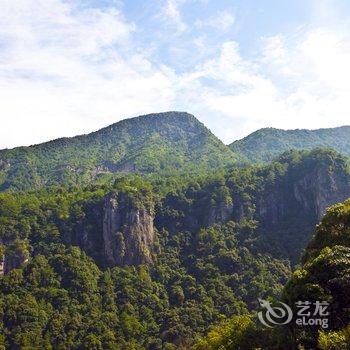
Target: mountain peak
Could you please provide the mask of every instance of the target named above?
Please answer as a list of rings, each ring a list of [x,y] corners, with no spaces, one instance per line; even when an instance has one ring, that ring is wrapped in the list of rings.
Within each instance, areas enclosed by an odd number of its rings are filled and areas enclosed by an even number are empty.
[[[315,148],[330,148],[350,157],[350,126],[341,126],[341,127],[310,130],[308,129],[301,129],[287,130],[272,128],[265,128],[257,130],[241,140],[238,140],[229,145],[233,151],[242,155],[242,157],[251,162],[266,162],[270,161],[278,155],[285,151],[293,149],[297,150],[304,149],[309,150]]]
[[[151,132],[158,132],[162,134],[166,134],[167,137],[172,137],[172,135],[168,133],[169,129],[180,129],[186,132],[200,131],[207,133],[211,132],[193,115],[186,112],[170,111],[169,112],[153,113],[130,118],[124,119],[90,134],[89,135],[95,136],[102,133],[103,134],[110,131],[116,132],[124,130],[133,131],[135,132],[138,129],[142,129],[143,133]]]
[[[92,133],[71,138],[64,138],[29,147],[20,147],[15,149],[0,151],[0,190],[5,190],[11,188],[19,189],[38,188],[48,185],[58,184],[75,185],[85,184],[98,178],[121,172],[146,174],[153,173],[171,173],[175,171],[188,171],[192,172],[205,171],[220,168],[234,163],[236,158],[234,153],[190,113],[170,111],[162,113],[151,114],[123,120]]]
[[[198,119],[193,115],[189,113],[185,112],[177,111],[166,111],[168,112],[151,113],[134,117],[126,118],[112,124],[100,130],[108,128],[122,125],[126,125],[131,123],[148,122],[156,122],[167,123],[173,121],[190,121],[200,123]]]

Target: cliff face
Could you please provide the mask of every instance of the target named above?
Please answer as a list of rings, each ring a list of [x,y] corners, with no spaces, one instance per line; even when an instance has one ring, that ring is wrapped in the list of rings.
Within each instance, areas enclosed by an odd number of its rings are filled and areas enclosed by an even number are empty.
[[[249,239],[254,241],[256,252],[264,251],[268,248],[270,253],[296,262],[301,252],[305,247],[315,225],[328,207],[350,197],[350,175],[347,163],[342,157],[329,152],[316,151],[308,153],[293,153],[266,167],[247,169],[236,169],[217,179],[194,183],[180,190],[170,191],[163,198],[157,195],[148,187],[135,187],[127,183],[108,194],[106,190],[83,201],[79,197],[69,204],[65,211],[58,215],[61,204],[57,196],[56,211],[45,210],[45,205],[40,205],[32,212],[41,214],[31,219],[32,227],[25,226],[29,236],[25,236],[21,225],[13,226],[18,220],[18,210],[11,201],[11,196],[7,197],[9,210],[4,210],[4,217],[9,216],[9,220],[3,220],[2,232],[7,234],[13,232],[13,237],[3,242],[4,251],[0,251],[0,271],[6,272],[23,264],[33,249],[32,236],[39,242],[38,237],[49,237],[52,230],[66,246],[72,245],[79,246],[102,267],[147,264],[151,264],[156,253],[155,246],[156,232],[162,232],[164,228],[171,235],[180,232],[189,232],[194,235],[202,228],[232,220],[240,225],[251,219]],[[27,208],[25,200],[22,215],[24,219],[32,207]],[[243,239],[248,232],[242,234]],[[17,240],[17,244],[9,245]],[[7,208],[6,202],[2,205]]]
[[[306,171],[295,169],[278,181],[272,186],[267,186],[256,200],[256,207],[255,218],[260,222],[260,226],[267,244],[273,246],[280,245],[282,256],[288,258],[295,263],[299,260],[301,252],[305,247],[311,236],[314,227],[324,214],[327,208],[335,204],[343,201],[350,197],[350,174],[343,168],[341,162],[331,167],[327,164],[322,164]]]
[[[8,273],[12,270],[20,267],[29,260],[29,253],[27,247],[26,242],[18,240],[11,242],[5,242],[0,239],[0,276]]]
[[[234,212],[234,205],[231,203],[219,202],[215,207],[211,207],[209,210],[207,215],[203,219],[204,224],[205,222],[205,226],[210,226],[216,223],[224,223],[232,219],[232,216]]]
[[[5,255],[0,262],[0,275],[1,273],[1,269],[3,274],[7,274],[8,273],[12,270],[20,267],[29,260],[28,259],[28,258],[24,253],[20,252],[16,255]]]
[[[110,266],[120,265],[118,266],[131,265],[148,264],[152,262],[152,255],[155,239],[155,233],[153,223],[154,218],[151,207],[138,208],[124,193],[110,194],[105,198],[103,212],[103,243],[104,257]]]
[[[186,200],[181,196],[177,196],[172,193],[169,194],[158,204],[156,209],[155,224],[160,232],[163,228],[172,233],[183,231],[195,232],[201,228],[208,227],[217,223],[225,223],[236,218],[235,212],[237,209],[231,201],[219,200],[214,203],[210,203],[210,190],[204,196],[203,193],[194,195],[193,198],[187,198]]]
[[[299,219],[306,216],[314,222],[318,222],[325,212],[326,208],[336,203],[341,202],[350,197],[350,177],[347,173],[338,171],[331,171],[325,167],[320,167],[308,173],[302,174],[289,183],[278,183],[275,188],[267,188],[262,196],[258,201],[257,212],[260,220],[269,226],[275,226],[294,215]]]
[[[350,196],[350,177],[343,172],[330,172],[323,168],[321,168],[309,176],[304,178],[302,182],[296,184],[294,191],[295,196],[300,202],[305,203],[303,196],[306,189],[311,190],[315,212],[318,222],[325,213],[327,207],[336,203],[342,202]]]

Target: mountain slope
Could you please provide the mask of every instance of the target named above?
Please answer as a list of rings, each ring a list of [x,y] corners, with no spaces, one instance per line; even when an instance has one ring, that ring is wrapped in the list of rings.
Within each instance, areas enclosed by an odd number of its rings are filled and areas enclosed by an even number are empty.
[[[264,327],[257,317],[257,312],[235,317],[211,328],[206,336],[198,340],[192,350],[247,349],[283,350],[306,349],[317,349],[324,350],[337,349],[341,350],[349,349],[350,341],[350,226],[350,199],[329,208],[321,221],[316,227],[314,236],[306,248],[301,266],[295,271],[283,291],[282,301],[293,309],[294,319],[301,316],[300,306],[304,303],[306,311],[303,315],[303,324],[293,321],[286,326]],[[321,303],[325,309],[321,311],[316,307]],[[318,320],[318,322],[310,322],[310,320]],[[278,302],[275,306],[281,306]]]
[[[124,120],[93,133],[71,138],[64,138],[33,146],[0,151],[0,190],[5,190],[10,188],[21,189],[31,189],[54,184],[66,184],[71,185],[84,184],[100,176],[104,176],[116,172],[137,173],[171,172],[179,170],[194,171],[217,168],[234,163],[235,157],[234,153],[217,138],[201,123],[193,116],[187,113],[177,112],[169,112],[143,116]]]
[[[350,156],[350,126],[341,126],[343,127],[313,130],[300,129],[294,130],[285,130],[270,128],[261,129],[256,131],[244,138],[236,141],[229,145],[231,149],[241,155],[245,159],[251,162],[267,162],[271,160],[279,154],[290,149],[296,149],[331,148],[346,156]]]
[[[193,177],[189,183],[183,182],[178,186],[159,192],[159,178],[153,184],[139,178],[122,177],[110,185],[70,189],[61,188],[29,192],[0,193],[0,266],[6,274],[0,278],[0,328],[4,335],[0,343],[7,348],[46,348],[95,349],[179,349],[191,345],[195,338],[225,316],[229,317],[242,314],[256,308],[258,298],[277,298],[289,276],[291,261],[300,254],[316,223],[326,207],[350,196],[350,174],[347,160],[333,151],[289,151],[270,165],[235,168],[209,175]],[[282,345],[271,349],[285,349]],[[251,346],[242,349],[259,348]]]
[[[317,348],[326,349],[348,349],[350,342],[350,300],[349,296],[350,288],[350,199],[328,209],[320,224],[316,226],[314,236],[307,247],[303,259],[303,264],[294,274],[284,289],[284,296],[289,305],[294,305],[299,300],[307,300],[315,304],[318,300],[326,301],[330,304],[327,309],[329,313],[327,318],[328,327],[318,334],[320,327],[314,326],[302,327],[294,325],[293,333],[298,341],[307,349],[316,348],[317,342],[326,346]]]

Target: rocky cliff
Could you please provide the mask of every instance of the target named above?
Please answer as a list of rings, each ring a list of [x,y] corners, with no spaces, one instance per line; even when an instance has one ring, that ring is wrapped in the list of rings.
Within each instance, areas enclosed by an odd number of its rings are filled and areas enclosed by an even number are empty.
[[[309,173],[302,174],[292,183],[277,183],[275,188],[266,187],[266,190],[258,201],[257,212],[260,220],[270,226],[278,225],[292,214],[297,215],[299,218],[306,215],[315,222],[319,221],[325,212],[327,207],[336,203],[341,202],[350,197],[350,176],[343,172],[331,171],[325,167],[316,169]]]
[[[258,221],[268,243],[272,245],[282,242],[284,255],[293,261],[297,262],[303,249],[309,240],[315,225],[322,217],[328,207],[345,200],[350,197],[350,174],[347,168],[347,162],[342,158],[328,158],[324,157],[322,162],[312,163],[309,159],[303,160],[298,164],[286,169],[283,175],[271,184],[267,182],[263,190],[255,201],[256,205],[255,217]]]
[[[16,240],[12,242],[5,242],[2,240],[0,240],[0,276],[8,273],[12,270],[21,266],[29,260],[29,255],[27,243],[26,241]]]
[[[284,156],[278,161],[268,166],[234,170],[225,172],[218,177],[197,180],[181,188],[167,192],[164,196],[153,190],[150,184],[134,182],[126,179],[116,183],[112,193],[109,187],[85,194],[77,193],[75,199],[73,193],[50,195],[49,201],[44,195],[35,202],[31,197],[16,206],[11,195],[3,194],[2,198],[3,216],[1,231],[4,237],[9,237],[3,242],[6,249],[0,256],[4,256],[0,267],[4,271],[20,266],[26,259],[27,253],[40,248],[40,242],[45,239],[50,242],[60,242],[67,246],[73,245],[81,247],[102,268],[107,267],[146,264],[152,263],[156,254],[156,232],[160,233],[161,238],[184,232],[196,235],[200,229],[217,224],[223,224],[229,221],[234,221],[238,230],[249,222],[248,228],[241,236],[242,240],[248,240],[257,253],[267,251],[276,256],[296,262],[309,239],[315,225],[327,207],[350,197],[350,175],[347,160],[336,153],[325,151],[297,152]],[[9,243],[17,240],[30,243],[10,247]],[[28,224],[28,213],[33,213],[29,225]],[[51,205],[48,211],[46,201]],[[18,225],[20,216],[22,224]]]
[[[105,198],[103,212],[103,248],[105,258],[110,266],[137,265],[146,263],[147,264],[152,263],[152,255],[155,239],[155,232],[153,224],[154,217],[152,213],[153,209],[149,206],[137,207],[129,197],[122,193],[117,194],[110,194]]]

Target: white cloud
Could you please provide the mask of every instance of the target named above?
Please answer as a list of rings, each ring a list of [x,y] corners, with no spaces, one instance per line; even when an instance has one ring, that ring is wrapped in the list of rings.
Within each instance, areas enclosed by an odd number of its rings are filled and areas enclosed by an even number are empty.
[[[235,18],[233,14],[226,11],[220,11],[215,14],[215,15],[204,21],[202,20],[198,20],[196,21],[196,25],[201,28],[207,26],[223,32],[227,31],[233,26],[235,22]]]
[[[127,23],[116,9],[82,9],[58,0],[43,0],[39,1],[23,0],[12,1],[2,0],[0,18],[0,97],[1,129],[0,148],[22,144],[29,144],[60,136],[78,134],[96,129],[121,118],[167,108],[173,96],[173,92],[170,79],[171,71],[163,67],[155,67],[132,47],[131,36],[135,28],[133,24]]]
[[[61,136],[69,136],[94,130],[126,117],[167,110],[186,110],[195,114],[227,143],[259,128],[269,126],[284,128],[316,128],[349,124],[350,97],[350,68],[350,32],[348,27],[332,27],[298,28],[296,32],[288,35],[281,34],[262,40],[262,47],[255,57],[248,59],[241,54],[238,43],[232,40],[222,43],[220,50],[210,58],[181,74],[165,63],[154,64],[148,51],[146,57],[143,49],[136,46],[134,38],[138,29],[133,23],[129,23],[116,8],[94,9],[59,0],[1,0],[0,25],[0,148],[41,142]],[[177,1],[167,1],[175,6],[168,8],[168,13],[180,27],[182,20]],[[206,49],[205,36],[198,36],[194,46],[200,52]]]
[[[192,82],[196,81],[200,83],[199,90],[203,92],[196,102],[207,115],[212,114],[222,119],[226,116],[225,132],[219,134],[225,141],[229,142],[259,128],[270,126],[281,128],[314,128],[329,127],[350,124],[349,112],[350,108],[350,66],[350,37],[347,30],[320,28],[316,28],[301,32],[297,37],[288,38],[281,35],[262,40],[264,45],[261,56],[251,60],[243,59],[239,52],[239,48],[237,42],[227,42],[223,44],[219,57],[208,61],[197,68],[196,72],[191,72]],[[207,124],[215,129],[215,123],[208,118]],[[203,81],[210,81],[209,85]]]
[[[164,14],[176,25],[178,31],[181,32],[185,31],[187,28],[187,26],[183,20],[180,12],[179,7],[181,1],[177,0],[167,0],[165,6],[164,10]]]

